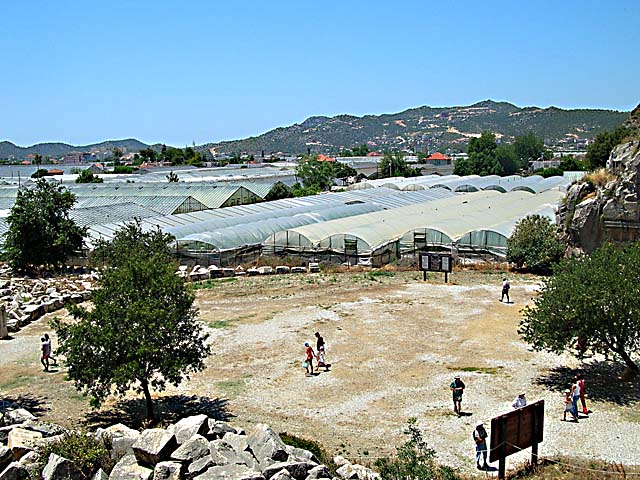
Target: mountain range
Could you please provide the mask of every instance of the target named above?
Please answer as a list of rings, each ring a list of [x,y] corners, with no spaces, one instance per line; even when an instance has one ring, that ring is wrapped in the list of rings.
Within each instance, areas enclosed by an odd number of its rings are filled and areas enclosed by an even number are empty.
[[[611,110],[589,109],[571,109],[527,107],[521,108],[509,103],[488,100],[468,106],[444,107],[423,106],[391,114],[356,116],[351,115],[323,116],[310,117],[300,124],[276,128],[258,136],[238,140],[210,143],[198,146],[197,150],[219,154],[233,154],[248,153],[256,155],[279,152],[293,154],[310,152],[317,153],[336,153],[343,149],[366,143],[372,150],[405,149],[410,147],[423,151],[465,151],[468,140],[486,130],[492,131],[502,141],[511,141],[514,137],[531,131],[545,140],[546,145],[561,147],[579,147],[603,131],[612,130],[625,121],[629,113]],[[0,158],[10,158],[21,159],[30,154],[58,157],[74,152],[109,151],[116,147],[133,153],[149,146],[135,139],[108,141],[91,145],[75,146],[62,143],[42,143],[27,147],[19,147],[8,141],[0,142]],[[159,144],[151,147],[160,149]]]

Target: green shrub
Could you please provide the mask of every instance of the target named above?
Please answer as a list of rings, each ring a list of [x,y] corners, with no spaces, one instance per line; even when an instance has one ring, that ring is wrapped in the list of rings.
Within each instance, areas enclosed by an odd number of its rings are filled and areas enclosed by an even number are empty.
[[[93,478],[96,472],[101,468],[108,474],[116,463],[118,459],[112,459],[107,446],[109,441],[106,438],[100,441],[95,439],[94,435],[88,435],[82,432],[73,431],[65,433],[60,439],[46,444],[37,449],[38,459],[32,472],[32,478],[42,478],[42,471],[46,465],[51,454],[54,453],[71,461],[79,468],[84,478],[89,479]]]
[[[410,437],[402,446],[398,447],[395,457],[380,458],[373,464],[384,480],[428,479],[445,480],[456,480],[461,478],[455,469],[439,465],[436,461],[436,453],[434,449],[428,447],[427,442],[423,440],[422,434],[416,425],[416,418],[409,418],[405,434]]]
[[[332,476],[333,477],[337,476],[336,473],[337,466],[335,465],[331,456],[319,443],[313,440],[309,440],[295,435],[284,432],[285,433],[280,433],[281,440],[287,445],[297,448],[307,450],[314,454],[318,460],[328,468]]]

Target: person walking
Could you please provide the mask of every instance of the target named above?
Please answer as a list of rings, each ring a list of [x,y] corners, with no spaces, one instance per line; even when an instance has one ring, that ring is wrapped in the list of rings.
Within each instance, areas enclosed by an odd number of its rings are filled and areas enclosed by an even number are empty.
[[[323,338],[318,331],[317,333],[316,331],[315,336],[317,340],[316,343],[316,351],[318,351],[322,348],[321,347],[325,349],[326,351],[325,342]]]
[[[52,355],[52,341],[50,338],[48,333],[45,333],[44,336],[45,341],[48,345],[48,357],[53,363],[53,365],[57,365],[57,361]]]
[[[505,295],[507,299],[507,303],[510,303],[509,292],[510,288],[510,284],[507,278],[505,277],[503,278],[502,289],[502,293],[500,301],[503,302]]]
[[[473,432],[473,436],[476,446],[475,446],[477,469],[482,470],[488,470],[487,457],[487,448],[486,439],[488,435],[483,423],[481,422],[476,425],[476,427]],[[483,459],[483,465],[481,466],[480,462],[481,456]]]
[[[44,336],[40,338],[41,344],[41,356],[40,360],[45,372],[49,372],[49,351],[50,345],[49,347]]]
[[[580,398],[580,394],[581,390],[577,376],[575,376],[571,388],[572,408],[572,412],[577,421],[579,417],[578,410],[578,402]]]
[[[578,421],[577,417],[573,414],[573,404],[571,396],[571,390],[567,388],[564,392],[564,402],[563,421],[566,421],[566,417],[567,413],[570,413],[572,417],[575,422],[579,422]]]
[[[305,347],[305,360],[304,364],[306,369],[306,375],[308,376],[314,374],[313,365],[313,360],[315,356],[313,349],[307,341],[304,345]]]
[[[514,409],[518,409],[523,407],[527,405],[526,395],[525,392],[521,392],[516,398],[512,405]]]
[[[460,417],[462,412],[461,411],[461,404],[464,388],[465,390],[465,385],[461,380],[460,376],[455,376],[453,382],[451,382],[450,387],[452,394],[454,408],[454,412]]]
[[[585,387],[585,383],[584,376],[580,374],[578,375],[577,376],[578,380],[578,384],[580,388],[580,399],[582,407],[582,412],[583,414],[588,415],[589,412],[586,406],[585,396],[586,392]]]

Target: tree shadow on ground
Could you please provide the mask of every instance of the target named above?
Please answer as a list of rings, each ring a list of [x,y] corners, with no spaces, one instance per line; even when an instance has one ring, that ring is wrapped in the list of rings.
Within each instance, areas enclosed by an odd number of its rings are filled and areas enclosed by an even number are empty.
[[[624,406],[640,401],[640,376],[628,381],[623,381],[619,379],[625,368],[624,364],[618,362],[604,361],[590,361],[575,369],[563,366],[559,367],[554,367],[534,380],[536,384],[544,386],[553,391],[562,392],[570,386],[573,378],[576,374],[582,374],[585,380],[585,388],[588,400],[609,402]]]
[[[3,407],[6,408],[16,405],[28,411],[34,415],[39,416],[51,410],[51,409],[48,405],[46,397],[40,397],[29,394],[19,394],[21,395],[0,396],[0,401]]]
[[[227,421],[236,416],[228,412],[228,399],[203,397],[205,396],[170,395],[161,397],[154,401],[154,411],[156,415],[156,422],[152,425],[168,425],[188,416],[203,414],[216,420]],[[103,428],[119,423],[135,429],[146,428],[150,426],[149,422],[145,419],[146,411],[146,402],[142,399],[129,399],[121,400],[108,409],[92,411],[87,413],[83,422],[88,429]]]

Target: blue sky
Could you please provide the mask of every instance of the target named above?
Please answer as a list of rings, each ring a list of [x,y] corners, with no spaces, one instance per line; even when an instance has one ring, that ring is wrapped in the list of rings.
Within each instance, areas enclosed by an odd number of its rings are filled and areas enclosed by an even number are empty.
[[[631,110],[640,100],[640,4],[637,0],[599,1],[382,1],[199,1],[45,1],[27,0],[23,2],[3,2],[0,47],[3,68],[0,74],[0,139],[26,145],[47,140],[81,144],[132,136],[148,143],[162,142],[179,146],[257,135],[273,128],[299,122],[312,115],[388,113],[422,105],[441,106],[464,105],[489,98],[525,105]]]

